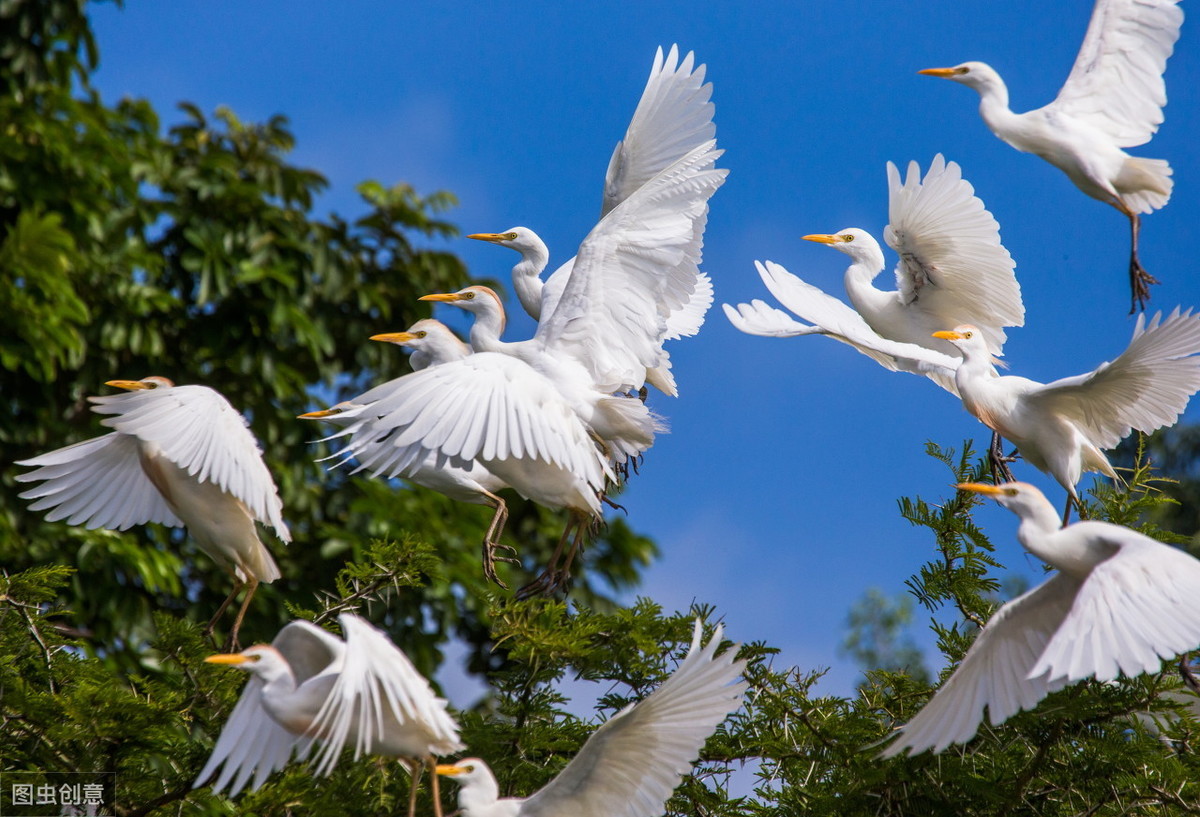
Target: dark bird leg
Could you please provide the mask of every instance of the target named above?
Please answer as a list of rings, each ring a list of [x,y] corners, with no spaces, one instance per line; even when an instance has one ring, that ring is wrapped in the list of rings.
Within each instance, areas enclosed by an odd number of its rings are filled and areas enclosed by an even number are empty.
[[[1130,219],[1131,231],[1131,252],[1129,270],[1131,293],[1131,314],[1139,310],[1144,310],[1151,294],[1148,286],[1161,283],[1146,271],[1138,259],[1138,244],[1140,229],[1140,216],[1131,210],[1121,201],[1117,198],[1117,207]]]
[[[572,532],[580,528],[584,525],[583,517],[577,512],[572,510],[567,524],[546,568],[535,579],[518,590],[517,599],[526,599],[536,595],[549,595],[556,591],[565,580],[559,567],[566,544]],[[574,553],[574,545],[571,552]]]
[[[245,615],[259,584],[258,578],[250,576],[244,584],[245,594],[233,626],[226,642],[225,651],[235,651],[239,649],[238,635]]]
[[[439,781],[439,777],[436,773],[435,761],[432,756],[428,756],[425,761],[430,773],[431,781],[431,792],[434,808],[435,817],[443,817],[443,812],[440,798]]]
[[[203,631],[203,636],[211,638],[217,624],[234,599],[245,585],[234,574],[234,588],[221,604],[212,618],[208,623]]]
[[[1016,481],[1007,464],[1016,460],[1016,452],[1006,457],[1003,452],[1003,440],[998,432],[993,431],[989,453],[989,461],[994,485]]]
[[[520,561],[516,557],[517,549],[499,542],[508,517],[507,505],[502,498],[489,492],[483,492],[489,505],[494,508],[494,513],[484,538],[482,548],[482,559],[483,571],[486,579],[506,590],[507,586],[497,575],[495,569],[495,561],[501,561],[519,565]],[[503,550],[511,555],[497,556],[496,550]]]

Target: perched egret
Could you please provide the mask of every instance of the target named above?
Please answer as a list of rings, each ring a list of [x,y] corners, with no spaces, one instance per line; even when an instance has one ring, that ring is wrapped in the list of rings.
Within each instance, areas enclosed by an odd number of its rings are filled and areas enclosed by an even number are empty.
[[[241,589],[246,591],[229,636],[229,646],[236,645],[240,626],[259,583],[279,579],[280,571],[256,532],[255,520],[270,526],[284,543],[290,541],[278,492],[245,419],[216,390],[200,385],[175,386],[169,379],[153,376],[136,381],[114,380],[107,383],[128,393],[88,398],[95,412],[112,416],[100,422],[116,431],[17,463],[38,469],[15,477],[18,481],[44,483],[19,495],[34,500],[31,510],[49,510],[47,520],[67,519],[68,524],[119,530],[153,521],[170,527],[185,526],[199,547],[234,578],[235,586],[206,627],[208,635]]]
[[[430,452],[420,465],[407,476],[408,481],[437,491],[453,500],[492,507],[494,512],[484,537],[482,562],[485,577],[502,587],[506,586],[494,571],[496,559],[511,561],[511,557],[497,557],[497,548],[512,552],[513,548],[501,545],[500,540],[508,515],[507,504],[496,492],[508,487],[505,482],[474,460],[465,467],[457,467],[445,462],[439,464],[437,454]],[[417,322],[405,332],[375,335],[371,339],[403,346],[412,349],[411,364],[417,370],[464,358],[472,351],[447,327],[438,321],[426,319]],[[323,419],[346,427],[364,420],[364,413],[369,414],[374,400],[389,393],[394,380],[373,389],[357,399],[368,400],[368,404],[345,401],[325,410],[299,415],[303,419]],[[365,444],[359,454],[372,462],[375,475],[387,470],[388,462],[378,460],[379,446],[387,445],[382,439]]]
[[[1177,308],[1163,321],[1159,312],[1147,325],[1144,313],[1139,315],[1130,344],[1120,356],[1088,373],[1043,384],[1023,377],[997,375],[983,334],[970,325],[934,334],[955,344],[964,356],[954,375],[965,409],[1016,446],[1025,459],[1039,469],[1052,475],[1069,493],[1062,524],[1067,522],[1072,502],[1080,504],[1075,486],[1084,471],[1098,471],[1114,480],[1117,475],[1101,450],[1114,447],[1134,429],[1147,433],[1174,422],[1200,387],[1200,316]]]
[[[980,96],[980,115],[995,135],[1018,150],[1036,154],[1062,170],[1084,193],[1112,205],[1130,219],[1132,237],[1129,270],[1134,309],[1149,298],[1148,285],[1158,282],[1144,270],[1138,259],[1139,215],[1165,206],[1172,192],[1171,168],[1166,161],[1132,156],[1121,149],[1147,143],[1163,120],[1162,108],[1167,103],[1163,75],[1184,17],[1175,0],[1097,0],[1084,41],[1068,78],[1053,103],[1018,115],[1009,109],[1008,87],[994,69],[982,62],[968,62],[949,68],[929,68],[919,73],[953,80],[976,90]]]
[[[662,425],[641,401],[614,394],[641,388],[648,373],[666,362],[662,344],[667,328],[665,316],[689,302],[697,282],[693,267],[699,262],[707,200],[724,181],[725,171],[712,167],[720,153],[710,141],[647,182],[607,214],[582,242],[574,269],[553,312],[541,319],[534,339],[511,344],[500,340],[505,316],[499,297],[487,287],[469,287],[457,293],[426,296],[476,312],[470,340],[475,354],[403,377],[373,408],[374,419],[345,429],[350,438],[342,453],[372,467],[361,454],[381,442],[403,452],[379,453],[391,476],[405,476],[431,453],[460,467],[475,459],[528,499],[553,508],[568,508],[572,518],[549,566],[528,590],[552,591],[564,583],[589,521],[601,517],[600,497],[614,474],[609,462],[621,464],[647,450]],[[560,562],[569,536],[572,546]]]
[[[1002,606],[981,631],[959,666],[884,752],[887,757],[906,751],[942,750],[953,743],[967,742],[976,734],[986,706],[990,723],[997,726],[1020,710],[1029,709],[1048,694],[1089,676],[1101,681],[1159,671],[1163,660],[1200,645],[1200,560],[1124,527],[1097,521],[1082,521],[1061,529],[1055,508],[1035,486],[1020,482],[1000,485],[963,484],[956,487],[989,496],[1021,518],[1017,536],[1023,548],[1060,571],[1046,582]]]
[[[922,180],[917,162],[911,162],[903,183],[896,165],[888,162],[889,223],[884,232],[885,241],[900,256],[895,269],[897,290],[884,292],[871,283],[885,268],[884,254],[873,236],[860,229],[848,228],[834,234],[806,235],[804,239],[829,245],[851,257],[843,279],[853,310],[771,262],[756,265],[765,284],[774,297],[811,326],[773,319],[771,311],[750,305],[724,306],[728,318],[743,332],[771,336],[825,334],[851,345],[891,370],[916,371],[957,395],[953,379],[940,369],[914,364],[906,357],[886,354],[855,342],[863,324],[878,338],[925,347],[953,358],[962,356],[952,344],[931,338],[931,332],[966,322],[980,327],[992,355],[1001,356],[1006,327],[1023,325],[1024,309],[1011,255],[1001,243],[998,224],[962,175],[959,166],[938,154]]]
[[[416,786],[422,763],[433,767],[433,756],[461,752],[457,722],[446,712],[447,702],[434,694],[427,681],[384,633],[354,614],[339,615],[344,641],[308,621],[293,621],[280,630],[271,645],[255,645],[237,654],[209,656],[206,661],[234,666],[252,674],[193,787],[205,785],[222,768],[211,787],[217,792],[228,789],[229,796],[236,796],[254,776],[250,789],[257,790],[273,772],[284,767],[294,755],[304,760],[317,742],[316,772],[328,776],[347,743],[353,742],[356,761],[363,753],[400,756],[413,773],[408,815],[414,815]],[[433,775],[433,798],[436,814],[441,814],[436,779]]]
[[[668,798],[697,757],[706,739],[727,715],[739,707],[746,683],[734,682],[743,671],[745,662],[733,660],[734,649],[717,656],[723,628],[718,627],[707,645],[701,648],[701,627],[697,621],[691,649],[676,671],[655,692],[611,717],[592,734],[569,764],[548,784],[528,798],[501,798],[495,777],[485,762],[474,757],[435,767],[437,774],[448,776],[460,785],[459,806],[463,817],[541,817],[568,815],[576,817],[651,817],[662,814]]]

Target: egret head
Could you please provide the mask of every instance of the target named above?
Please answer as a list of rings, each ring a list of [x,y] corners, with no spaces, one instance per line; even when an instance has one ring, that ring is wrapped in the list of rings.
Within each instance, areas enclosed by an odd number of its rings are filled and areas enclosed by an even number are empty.
[[[347,414],[354,413],[363,408],[362,404],[358,404],[351,401],[342,401],[327,409],[309,412],[297,416],[298,419],[319,419],[336,421],[341,420],[348,419]]]
[[[543,256],[548,257],[548,250],[545,244],[535,232],[525,227],[515,226],[502,233],[483,233],[469,234],[468,238],[485,241],[510,248],[520,253],[524,256]]]
[[[476,285],[468,287],[453,293],[423,295],[419,300],[441,302],[456,306],[474,314],[485,314],[493,312],[503,313],[503,304],[498,294],[489,287]]]
[[[961,351],[965,359],[974,355],[990,355],[984,335],[976,326],[964,324],[956,327],[952,330],[933,332],[932,337],[948,341]]]
[[[857,263],[867,263],[881,268],[885,265],[882,251],[877,241],[866,231],[856,228],[846,228],[834,234],[812,234],[801,237],[805,240],[828,245],[848,255]]]
[[[207,657],[205,662],[232,666],[258,675],[267,681],[274,677],[290,673],[290,668],[282,654],[271,645],[259,644],[235,654],[218,654]]]
[[[496,786],[495,777],[486,763],[478,758],[465,758],[453,764],[436,765],[435,771],[438,775],[447,776],[462,786],[492,782],[491,785]]]
[[[949,79],[979,90],[985,86],[997,83],[1003,84],[998,73],[988,64],[977,61],[971,61],[947,68],[929,68],[918,71],[919,74]]]
[[[124,380],[116,380],[106,381],[106,385],[131,391],[142,390],[151,390],[161,388],[172,388],[175,384],[167,378],[159,376],[149,376],[136,381]]]
[[[1057,518],[1056,512],[1044,495],[1036,486],[1022,482],[1011,482],[998,485],[975,483],[956,484],[956,488],[990,497],[1007,509],[1023,517],[1031,516],[1035,513],[1049,511],[1052,520]]]

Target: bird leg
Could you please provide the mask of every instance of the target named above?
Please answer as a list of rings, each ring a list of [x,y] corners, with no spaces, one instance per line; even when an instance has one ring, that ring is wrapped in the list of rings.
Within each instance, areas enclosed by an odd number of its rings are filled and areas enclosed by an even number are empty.
[[[1197,679],[1190,666],[1188,660],[1188,656],[1184,655],[1180,660],[1178,668],[1182,679],[1186,686],[1194,692],[1200,695],[1200,680]]]
[[[407,817],[415,817],[416,811],[417,792],[419,779],[423,768],[422,764],[409,758],[401,758],[401,762],[408,768],[410,775],[410,790]]]
[[[486,579],[506,590],[508,586],[497,575],[495,569],[495,561],[502,561],[517,565],[521,563],[516,557],[516,549],[499,541],[508,517],[508,510],[503,498],[485,491],[485,496],[495,511],[484,538],[482,546],[482,559],[483,571]],[[496,556],[496,550],[507,551],[511,556]]]
[[[568,521],[546,568],[533,580],[518,590],[516,595],[518,599],[524,600],[537,595],[550,595],[562,584],[564,579],[560,574],[558,567],[565,546],[571,531],[582,524],[582,517],[573,510]]]
[[[1003,452],[1003,440],[998,432],[993,431],[989,453],[989,461],[994,485],[1016,481],[1007,464],[1016,461],[1016,450],[1012,454],[1006,457]]]
[[[202,635],[211,638],[216,625],[239,592],[240,592],[244,585],[234,574],[234,588],[221,604],[212,618],[208,623],[203,631]]]
[[[1131,252],[1129,270],[1131,293],[1131,315],[1139,309],[1144,310],[1151,294],[1148,286],[1161,283],[1146,271],[1138,259],[1138,242],[1140,230],[1140,216],[1128,208],[1121,200],[1117,199],[1118,208],[1129,218],[1131,226]]]
[[[1072,505],[1077,509],[1081,520],[1087,519],[1088,515],[1085,506],[1079,498],[1074,492],[1069,492],[1063,516],[1062,527],[1066,527],[1069,521]]]
[[[431,781],[431,794],[433,802],[435,817],[444,817],[440,800],[439,781],[439,777],[436,773],[436,765],[433,756],[427,756],[425,762],[429,770]]]
[[[251,575],[244,584],[245,594],[224,648],[225,652],[237,651],[240,647],[238,640],[238,634],[247,610],[259,584],[258,579]]]

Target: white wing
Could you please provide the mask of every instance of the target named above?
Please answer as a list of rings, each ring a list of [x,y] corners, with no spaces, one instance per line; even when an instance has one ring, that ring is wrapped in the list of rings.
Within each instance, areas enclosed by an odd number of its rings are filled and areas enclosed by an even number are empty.
[[[1162,109],[1167,101],[1163,76],[1167,61],[1178,38],[1183,15],[1175,0],[1097,0],[1083,44],[1068,78],[1055,101],[1043,109],[1048,113],[1059,112],[1083,120],[1107,134],[1122,148],[1146,143],[1163,120]]]
[[[921,346],[889,340],[877,334],[853,308],[792,274],[780,265],[769,261],[755,263],[760,275],[770,292],[789,310],[813,325],[809,326],[790,320],[787,316],[757,300],[751,305],[739,305],[736,319],[733,309],[726,304],[726,314],[736,327],[751,334],[784,337],[806,334],[823,334],[847,344],[871,358],[889,370],[910,372],[928,377],[940,386],[955,395],[954,373],[960,361],[948,355]]]
[[[1103,681],[1115,679],[1121,672],[1130,677],[1146,672],[1158,672],[1164,659],[1196,648],[1200,643],[1200,561],[1179,550],[1125,528],[1101,522],[1079,522],[1055,535],[1065,538],[1074,535],[1111,545],[1115,555],[1097,565],[1087,577],[1070,612],[1031,671],[1032,676],[1042,675],[1074,681],[1091,676]]]
[[[1020,710],[1032,708],[1048,694],[1067,685],[1067,680],[1029,676],[1045,646],[1067,616],[1081,583],[1060,572],[1043,584],[1002,606],[981,631],[958,667],[910,722],[901,728],[898,739],[881,753],[886,758],[910,749],[916,754],[929,748],[938,753],[951,744],[966,742],[976,734],[986,706],[991,724],[998,725]]]
[[[647,183],[603,218],[582,243],[572,272],[556,308],[541,320],[534,340],[574,357],[588,369],[598,390],[611,393],[641,387],[647,370],[661,366],[667,316],[688,304],[695,289],[702,248],[702,230],[697,230],[707,213],[707,200],[723,182],[726,172],[712,167],[720,153],[708,142]]]
[[[707,646],[700,647],[700,626],[698,621],[691,649],[676,671],[651,695],[619,712],[593,733],[576,756],[555,779],[521,805],[521,817],[556,817],[569,814],[575,817],[652,817],[662,814],[666,800],[692,765],[707,738],[727,715],[739,707],[746,683],[734,683],[745,667],[743,661],[733,661],[734,648],[719,656],[715,654],[723,632],[719,626]]]
[[[1087,374],[1057,380],[1028,392],[1025,397],[1031,404],[1067,418],[1086,431],[1091,442],[1101,448],[1113,448],[1135,428],[1147,433],[1174,422],[1185,408],[1192,394],[1200,388],[1200,316],[1177,308],[1163,321],[1159,312],[1146,324],[1144,313],[1139,316],[1130,345],[1120,356]]]
[[[153,389],[89,398],[96,413],[113,415],[101,423],[121,432],[158,445],[166,458],[202,482],[211,482],[243,502],[257,520],[272,527],[284,542],[290,541],[290,534],[282,517],[282,503],[255,439],[242,415],[219,393],[205,386],[189,385]]]
[[[659,47],[647,83],[623,140],[615,146],[606,175],[601,216],[605,215],[647,182],[699,146],[715,138],[714,107],[711,102],[712,84],[704,82],[705,66],[694,67],[694,55],[690,51],[680,63],[678,47],[673,44],[665,60]]]
[[[252,674],[228,719],[206,764],[193,783],[193,788],[203,786],[223,763],[220,775],[212,784],[213,791],[218,793],[227,788],[229,797],[235,797],[254,776],[250,791],[257,790],[273,772],[284,767],[295,753],[298,757],[306,756],[312,740],[289,732],[268,715],[262,704],[263,680]],[[282,653],[295,674],[298,686],[338,658],[344,649],[341,641],[309,622],[298,621],[287,624],[271,644]]]
[[[707,313],[714,301],[714,291],[711,279],[706,273],[698,273],[695,287],[687,303],[670,313],[667,318],[665,340],[672,340],[697,334],[705,319]]]
[[[886,243],[901,256],[895,270],[898,291],[905,306],[929,332],[963,324],[973,324],[982,331],[993,354],[1000,354],[1005,338],[1003,327],[1023,325],[1024,309],[1011,255],[1000,242],[999,225],[961,174],[961,167],[937,154],[922,182],[918,164],[911,161],[903,184],[895,164],[887,163],[889,186],[889,223],[884,233]]]
[[[15,476],[18,482],[44,482],[20,494],[21,498],[38,500],[29,507],[35,511],[50,510],[46,517],[50,522],[65,519],[72,525],[85,525],[88,529],[101,528],[125,530],[132,526],[151,522],[176,527],[184,526],[147,477],[140,464],[137,438],[115,432],[16,463],[20,465],[36,466],[38,470]]]
[[[581,420],[553,383],[519,359],[499,353],[479,353],[395,379],[354,399],[356,403],[371,403],[353,424],[335,436],[350,435],[350,441],[338,455],[344,461],[356,456],[360,464],[356,470],[370,470],[373,475],[410,476],[425,465],[431,451],[453,466],[468,468],[472,460],[491,461],[526,458],[552,463],[583,478],[599,492],[609,471]]]
[[[464,747],[458,740],[458,725],[446,711],[447,702],[434,694],[428,682],[385,634],[357,616],[348,613],[338,616],[346,639],[341,667],[329,696],[313,721],[311,730],[323,737],[317,757],[317,774],[327,775],[332,770],[350,734],[355,734],[355,760],[382,738],[389,724],[388,714],[402,730],[407,727],[428,735],[427,754],[446,754],[459,751]]]

